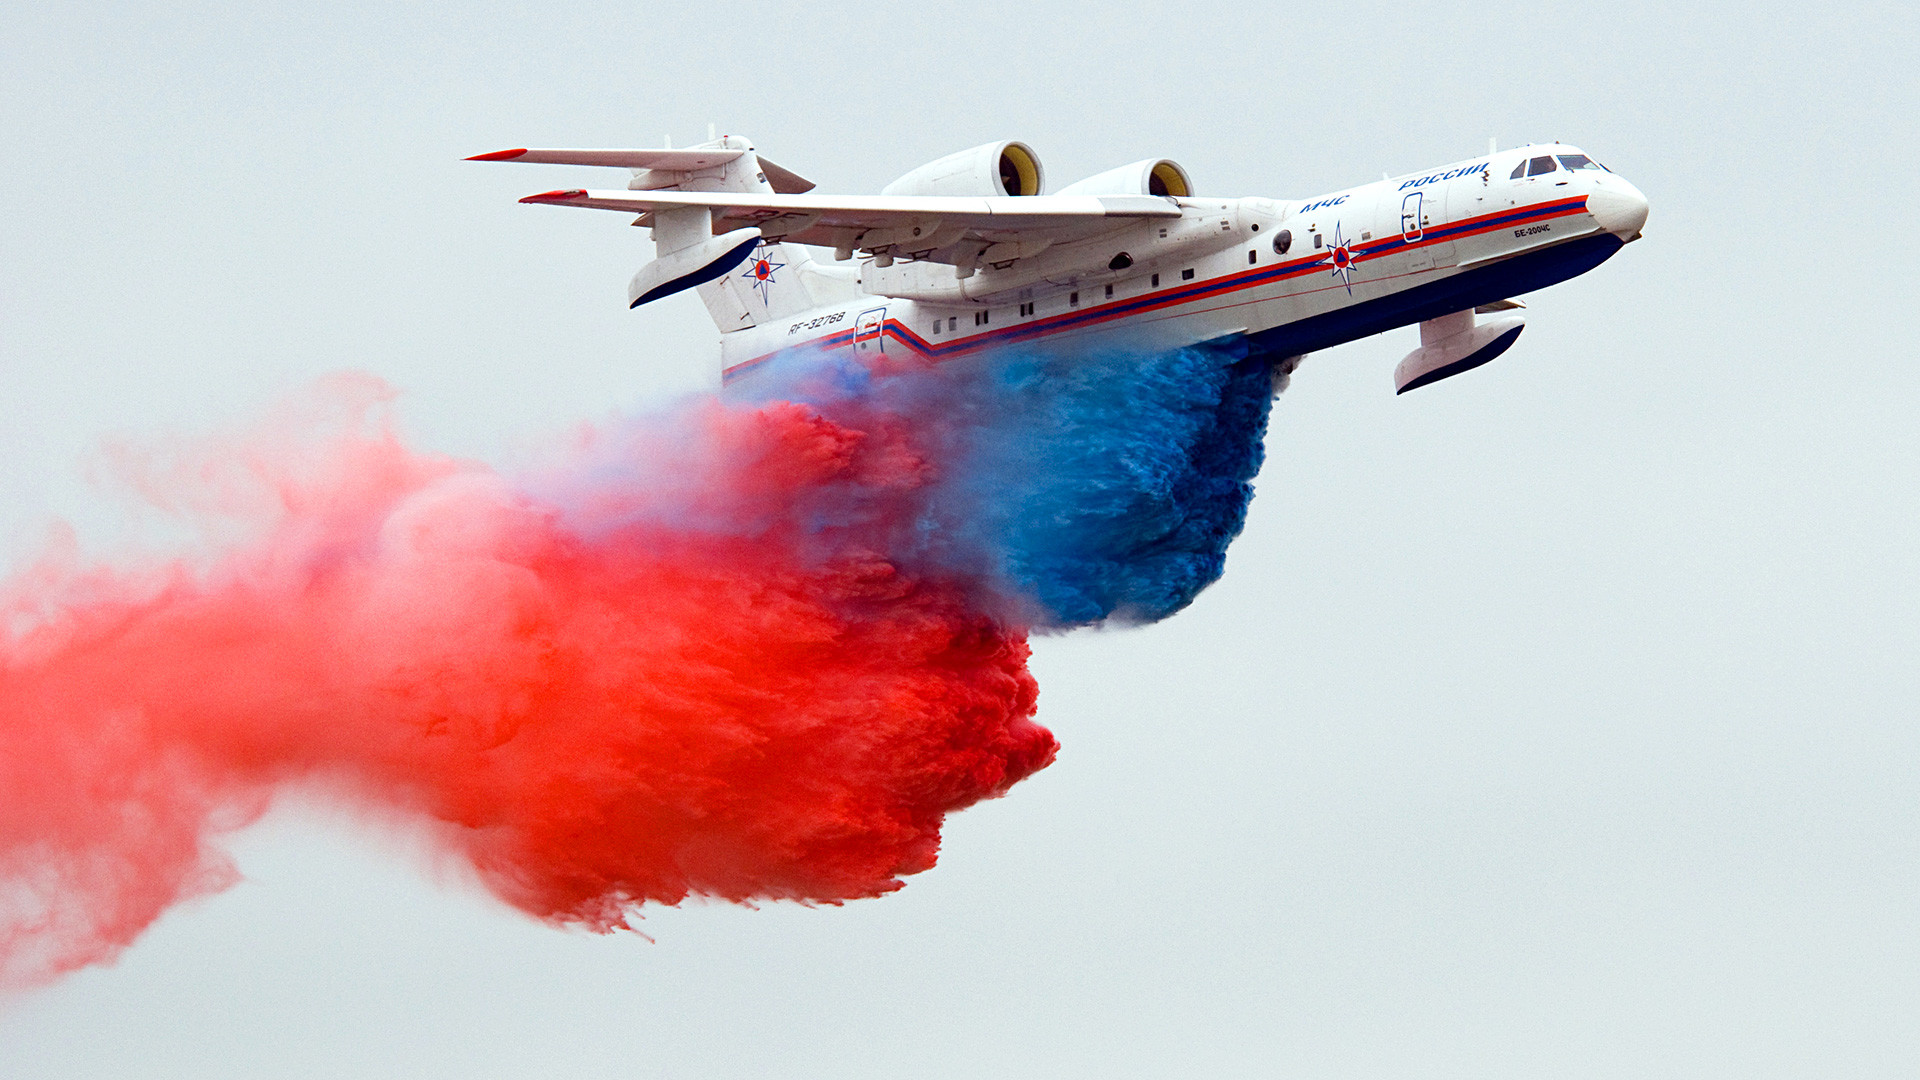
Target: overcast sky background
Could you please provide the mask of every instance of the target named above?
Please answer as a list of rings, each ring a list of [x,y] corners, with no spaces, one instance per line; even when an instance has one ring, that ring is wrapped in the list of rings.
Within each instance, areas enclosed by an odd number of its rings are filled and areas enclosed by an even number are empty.
[[[1065,746],[1052,769],[950,822],[941,864],[894,896],[835,909],[692,907],[649,914],[653,942],[552,931],[431,870],[407,843],[313,806],[288,805],[234,843],[247,882],[170,914],[118,962],[0,1006],[0,1077],[916,1076],[1669,1077],[1910,1076],[1920,1073],[1920,437],[1916,437],[1916,16],[1909,5],[968,4],[228,5],[183,3],[7,5],[0,26],[0,556],[26,559],[58,516],[103,555],[168,539],[90,477],[103,440],[232,427],[328,371],[357,367],[392,381],[414,444],[503,462],[570,424],[718,381],[712,325],[691,295],[630,313],[622,289],[651,247],[618,217],[516,205],[520,194],[618,175],[458,161],[500,147],[691,144],[714,122],[833,192],[872,192],[917,163],[997,137],[1033,144],[1053,185],[1152,154],[1181,160],[1203,194],[1303,196],[1532,140],[1576,142],[1643,188],[1653,205],[1646,238],[1587,276],[1531,296],[1528,333],[1493,366],[1398,399],[1389,372],[1417,340],[1411,329],[1311,357],[1278,403],[1251,519],[1220,584],[1162,626],[1040,640],[1041,717]]]

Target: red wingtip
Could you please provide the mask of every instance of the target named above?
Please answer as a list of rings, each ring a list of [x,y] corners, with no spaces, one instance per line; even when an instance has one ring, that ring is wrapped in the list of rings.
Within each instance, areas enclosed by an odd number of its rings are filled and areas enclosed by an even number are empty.
[[[511,160],[529,153],[526,148],[516,148],[473,156],[464,159],[470,161],[498,161]]]
[[[588,193],[581,189],[569,189],[565,190],[555,190],[532,195],[517,200],[522,203],[557,202],[563,202],[583,197]]]

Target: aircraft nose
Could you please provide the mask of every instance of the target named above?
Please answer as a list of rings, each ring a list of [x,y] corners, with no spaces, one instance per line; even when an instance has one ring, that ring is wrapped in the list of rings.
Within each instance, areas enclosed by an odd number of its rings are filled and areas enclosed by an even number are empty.
[[[1626,240],[1634,239],[1641,231],[1648,217],[1649,207],[1646,197],[1635,186],[1616,175],[1608,175],[1588,197],[1587,210],[1604,230]]]

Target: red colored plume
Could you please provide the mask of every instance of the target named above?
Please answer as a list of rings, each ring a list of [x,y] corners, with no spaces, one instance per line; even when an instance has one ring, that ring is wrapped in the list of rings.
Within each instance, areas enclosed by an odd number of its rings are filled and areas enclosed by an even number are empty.
[[[0,643],[0,977],[22,983],[111,958],[175,900],[227,886],[235,874],[211,839],[258,816],[281,786],[301,782],[359,805],[422,820],[501,897],[539,918],[609,930],[642,901],[675,903],[690,895],[827,902],[878,895],[934,864],[945,814],[1003,791],[1053,759],[1053,736],[1031,722],[1036,693],[1023,634],[974,610],[957,584],[907,575],[862,538],[909,505],[927,467],[897,433],[845,430],[793,405],[736,411],[708,406],[680,418],[679,436],[592,443],[596,463],[546,477],[557,495],[537,499],[477,464],[413,454],[379,426],[272,450],[234,446],[148,477],[148,494],[176,503],[211,496],[225,508],[270,502],[275,520],[261,538],[209,567],[81,571],[52,557],[6,584],[13,635]],[[809,523],[811,501],[834,489],[859,493],[876,515],[826,539]]]

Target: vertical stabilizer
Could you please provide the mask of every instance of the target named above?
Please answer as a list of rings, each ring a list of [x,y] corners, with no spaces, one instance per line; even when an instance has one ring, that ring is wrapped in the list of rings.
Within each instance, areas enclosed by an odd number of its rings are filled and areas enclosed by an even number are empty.
[[[724,333],[786,318],[815,306],[802,274],[812,258],[803,247],[763,240],[750,251],[745,260],[722,275],[695,287],[719,330]],[[738,156],[707,168],[685,172],[658,169],[635,169],[630,189],[770,193],[776,190],[748,139],[730,134],[689,149],[739,151]],[[714,232],[708,210],[689,210],[648,214],[659,256],[664,257],[711,239]],[[787,183],[798,179],[776,166],[772,170]]]

